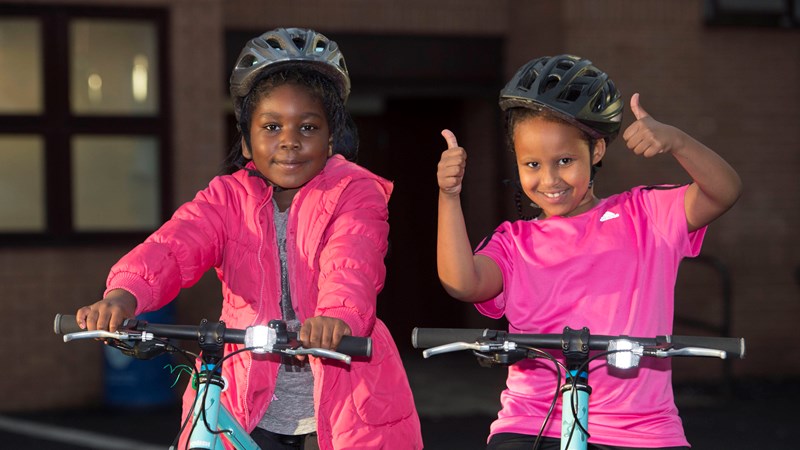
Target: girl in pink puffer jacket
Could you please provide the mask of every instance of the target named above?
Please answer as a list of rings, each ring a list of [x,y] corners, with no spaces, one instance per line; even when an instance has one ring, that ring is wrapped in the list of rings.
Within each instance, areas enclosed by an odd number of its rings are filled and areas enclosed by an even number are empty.
[[[317,32],[303,29],[276,29],[249,41],[241,53],[230,80],[235,113],[243,137],[228,157],[226,175],[217,177],[191,201],[181,206],[169,221],[119,261],[110,272],[104,299],[77,311],[78,322],[85,328],[114,330],[127,318],[163,307],[213,267],[222,283],[223,303],[221,317],[230,328],[242,328],[280,318],[299,327],[299,338],[306,347],[336,348],[343,335],[370,336],[373,341],[373,357],[348,366],[315,358],[301,360],[246,353],[226,361],[222,371],[229,384],[221,400],[263,449],[422,449],[419,420],[400,356],[388,329],[376,316],[376,298],[385,280],[384,258],[388,245],[388,202],[392,189],[391,183],[356,165],[357,135],[344,105],[351,87],[344,59],[336,44]],[[188,412],[195,395],[190,387],[184,396],[184,411]]]

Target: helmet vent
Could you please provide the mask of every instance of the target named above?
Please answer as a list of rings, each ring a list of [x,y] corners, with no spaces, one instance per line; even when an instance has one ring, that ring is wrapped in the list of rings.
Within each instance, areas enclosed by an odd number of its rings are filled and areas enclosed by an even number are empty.
[[[561,99],[569,102],[573,102],[579,99],[582,91],[583,85],[572,85],[561,94],[560,97]]]
[[[559,77],[555,75],[550,75],[541,85],[540,89],[540,93],[546,92],[552,89],[557,86],[560,81]]]
[[[574,66],[574,62],[569,60],[563,60],[559,61],[556,67],[561,70],[565,70],[565,71],[570,69]]]
[[[257,58],[256,58],[252,55],[246,55],[239,61],[238,66],[240,68],[246,68],[251,67],[257,63]]]
[[[281,44],[278,40],[274,39],[267,39],[267,44],[271,47],[275,49],[282,50],[282,48]]]
[[[296,47],[301,50],[305,48],[306,43],[304,39],[300,37],[296,37],[292,39],[292,40]]]
[[[529,90],[535,81],[538,77],[538,72],[533,69],[535,61],[527,64],[523,75],[517,84],[516,89]]]
[[[600,74],[596,71],[592,70],[586,70],[583,74],[583,76],[594,78],[597,78],[599,75]]]
[[[327,46],[325,42],[321,41],[318,41],[315,46],[314,51],[316,53],[322,53],[326,50]]]

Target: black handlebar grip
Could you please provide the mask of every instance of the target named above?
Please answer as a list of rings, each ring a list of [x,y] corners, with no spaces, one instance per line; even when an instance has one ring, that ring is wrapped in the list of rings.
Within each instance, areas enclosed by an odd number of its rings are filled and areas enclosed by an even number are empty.
[[[444,328],[414,328],[412,332],[412,344],[414,348],[428,348],[455,342],[474,342],[485,335],[487,329],[466,329]]]
[[[78,327],[76,315],[60,314],[56,314],[54,321],[54,332],[57,334],[67,334],[76,332],[87,331]],[[127,322],[127,318],[125,323],[123,321],[123,327]]]
[[[368,337],[361,337],[345,335],[342,338],[336,350],[336,351],[347,355],[369,357],[372,355],[372,339]]]
[[[707,348],[725,351],[728,358],[734,358],[743,359],[745,356],[745,342],[744,338],[725,337],[682,336],[671,336],[669,339],[674,346],[679,347],[698,347]]]
[[[54,322],[54,332],[57,334],[66,334],[76,332],[84,331],[78,326],[75,315],[56,314]]]

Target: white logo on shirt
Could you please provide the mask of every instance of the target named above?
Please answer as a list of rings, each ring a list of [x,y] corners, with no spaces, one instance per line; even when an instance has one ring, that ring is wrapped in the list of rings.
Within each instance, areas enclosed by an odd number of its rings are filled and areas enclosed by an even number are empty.
[[[606,211],[602,216],[600,219],[600,222],[604,222],[608,220],[614,219],[619,217],[619,214],[611,212],[612,211]]]

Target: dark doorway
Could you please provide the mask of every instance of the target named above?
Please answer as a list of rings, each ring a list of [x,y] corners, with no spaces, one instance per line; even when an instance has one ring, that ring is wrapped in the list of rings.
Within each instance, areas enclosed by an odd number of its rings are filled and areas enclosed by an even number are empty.
[[[438,280],[436,269],[436,234],[438,189],[436,171],[440,154],[447,147],[439,132],[444,126],[452,127],[458,133],[458,125],[451,122],[459,116],[460,102],[457,98],[404,98],[386,101],[384,113],[378,116],[355,116],[361,139],[359,163],[377,174],[394,182],[394,189],[390,205],[390,250],[386,260],[387,270],[386,285],[378,300],[378,315],[391,330],[399,346],[410,346],[411,332],[414,326],[437,327],[459,327],[466,305],[448,297]]]

